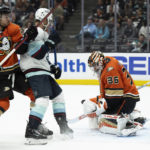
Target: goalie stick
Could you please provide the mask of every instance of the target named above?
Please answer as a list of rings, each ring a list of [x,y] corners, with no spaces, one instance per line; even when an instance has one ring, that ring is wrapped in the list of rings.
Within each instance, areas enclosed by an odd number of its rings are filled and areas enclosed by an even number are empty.
[[[19,43],[17,46],[13,48],[10,52],[0,63],[0,67],[2,67],[2,66],[14,52],[23,44],[28,37],[29,36],[25,36],[25,38],[20,42]],[[63,0],[61,3],[56,5],[56,7],[51,9],[49,13],[41,20],[41,23],[40,21],[38,25],[37,26],[37,27],[43,23],[47,18],[48,16],[54,12],[57,7],[63,3]],[[56,52],[53,53],[56,55]]]
[[[83,114],[81,115],[72,119],[68,119],[68,123],[75,123],[89,116],[96,116],[96,113],[95,112],[91,112],[93,113]],[[137,89],[139,90],[146,86],[150,84],[150,82],[147,82],[147,83],[143,85],[138,87]],[[150,119],[147,119],[147,121],[150,121]]]

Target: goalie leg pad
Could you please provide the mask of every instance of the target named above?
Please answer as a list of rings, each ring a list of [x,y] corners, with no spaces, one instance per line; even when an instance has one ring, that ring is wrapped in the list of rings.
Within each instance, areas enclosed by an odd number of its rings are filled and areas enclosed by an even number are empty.
[[[136,132],[141,129],[141,126],[140,125],[135,123],[130,120],[128,115],[121,116],[113,115],[109,115],[103,114],[101,115],[100,116],[98,120],[99,128],[99,130],[103,133],[112,134],[116,134],[118,136],[126,136],[135,135]],[[130,124],[128,127],[127,123],[131,123]]]
[[[100,132],[108,134],[117,134],[118,129],[117,128],[117,120],[118,116],[112,115],[101,114],[98,119],[98,123]]]
[[[146,118],[144,117],[140,111],[136,110],[135,110],[130,114],[130,118],[131,120],[141,124],[142,125],[146,122]]]

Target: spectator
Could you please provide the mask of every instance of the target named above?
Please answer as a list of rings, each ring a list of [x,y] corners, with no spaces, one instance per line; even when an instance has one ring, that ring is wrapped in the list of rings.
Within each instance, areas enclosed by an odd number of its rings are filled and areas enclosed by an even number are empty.
[[[103,11],[105,14],[106,12],[106,5],[105,5],[103,0],[98,0],[97,4],[94,10],[93,9],[94,13],[95,13],[97,9],[99,9]]]
[[[124,16],[124,20],[129,17],[132,17],[133,13],[132,6],[133,8],[133,2],[131,1],[127,3],[126,2],[125,9],[122,13],[121,11],[123,18]]]
[[[47,1],[43,0],[42,0],[40,4],[39,8],[48,8],[48,5]]]
[[[103,18],[103,13],[102,9],[98,8],[97,9],[95,14],[94,12],[93,18],[95,23],[98,23],[99,21],[99,19]]]
[[[93,20],[92,16],[89,16],[87,22],[87,23],[84,27],[83,25],[83,29],[81,29],[79,34],[75,35],[71,35],[70,38],[77,38],[78,42],[78,44],[81,44],[81,39],[82,33],[84,33],[84,37],[87,38],[89,38],[94,39],[95,37],[97,27],[96,26],[93,21]]]
[[[57,5],[59,6],[55,9],[54,14],[55,22],[56,26],[56,30],[63,30],[64,28],[64,10],[62,6],[57,4],[60,4],[56,1],[55,0],[55,5]]]
[[[142,9],[140,9],[140,8],[136,10],[135,16],[133,22],[136,26],[137,29],[139,30],[141,27],[144,21],[145,19],[146,21],[146,17],[143,12]]]
[[[33,8],[35,8],[36,11],[39,7],[40,5],[40,1],[42,0],[30,0],[30,4],[31,4]]]
[[[134,38],[136,35],[136,29],[133,25],[132,19],[130,18],[128,18],[127,21],[127,25],[124,27],[123,32],[123,38],[126,38],[124,39],[129,38]]]
[[[86,37],[87,34],[88,35],[92,37],[94,37],[96,32],[96,26],[93,22],[93,20],[92,16],[89,16],[87,22],[87,23],[80,32],[80,36],[81,35],[83,31]]]
[[[114,15],[113,8],[110,4],[109,11],[109,12],[105,14],[105,18],[107,21],[107,23],[113,23],[114,25]]]
[[[108,5],[107,6],[106,11],[108,14],[110,10],[109,7],[111,6],[113,8],[113,12],[115,12],[115,6],[116,8],[116,12],[119,13],[119,5],[117,1],[116,5],[116,7],[114,2],[116,1],[112,0],[111,1],[110,5]]]
[[[119,39],[122,35],[122,31],[121,22],[117,22],[117,36]],[[111,33],[111,38],[114,38],[115,30],[114,26]]]
[[[130,47],[131,52],[144,52],[147,48],[147,44],[145,40],[145,36],[142,34],[140,34],[138,39],[133,41],[132,43],[128,43],[128,47],[129,45]]]
[[[99,22],[96,32],[95,37],[97,39],[108,39],[110,34],[108,26],[106,24],[104,19],[100,19]]]
[[[147,20],[143,21],[143,24],[140,29],[138,34],[140,34],[138,35],[142,34],[146,37],[144,38],[148,38],[148,32],[147,21],[145,21]],[[150,26],[149,28],[149,34],[150,32]]]

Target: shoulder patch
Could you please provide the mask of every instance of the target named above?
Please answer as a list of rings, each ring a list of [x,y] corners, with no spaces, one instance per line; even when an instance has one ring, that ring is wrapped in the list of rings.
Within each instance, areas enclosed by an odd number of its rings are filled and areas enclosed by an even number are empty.
[[[108,69],[107,67],[107,72],[108,72],[114,69],[114,67],[109,67]]]

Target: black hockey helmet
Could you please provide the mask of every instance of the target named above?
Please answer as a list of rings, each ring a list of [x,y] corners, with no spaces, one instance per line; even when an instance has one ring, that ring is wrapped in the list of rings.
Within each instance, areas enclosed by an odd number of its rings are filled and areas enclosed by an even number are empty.
[[[11,12],[9,7],[5,5],[1,5],[3,6],[0,6],[0,14],[9,14]]]

